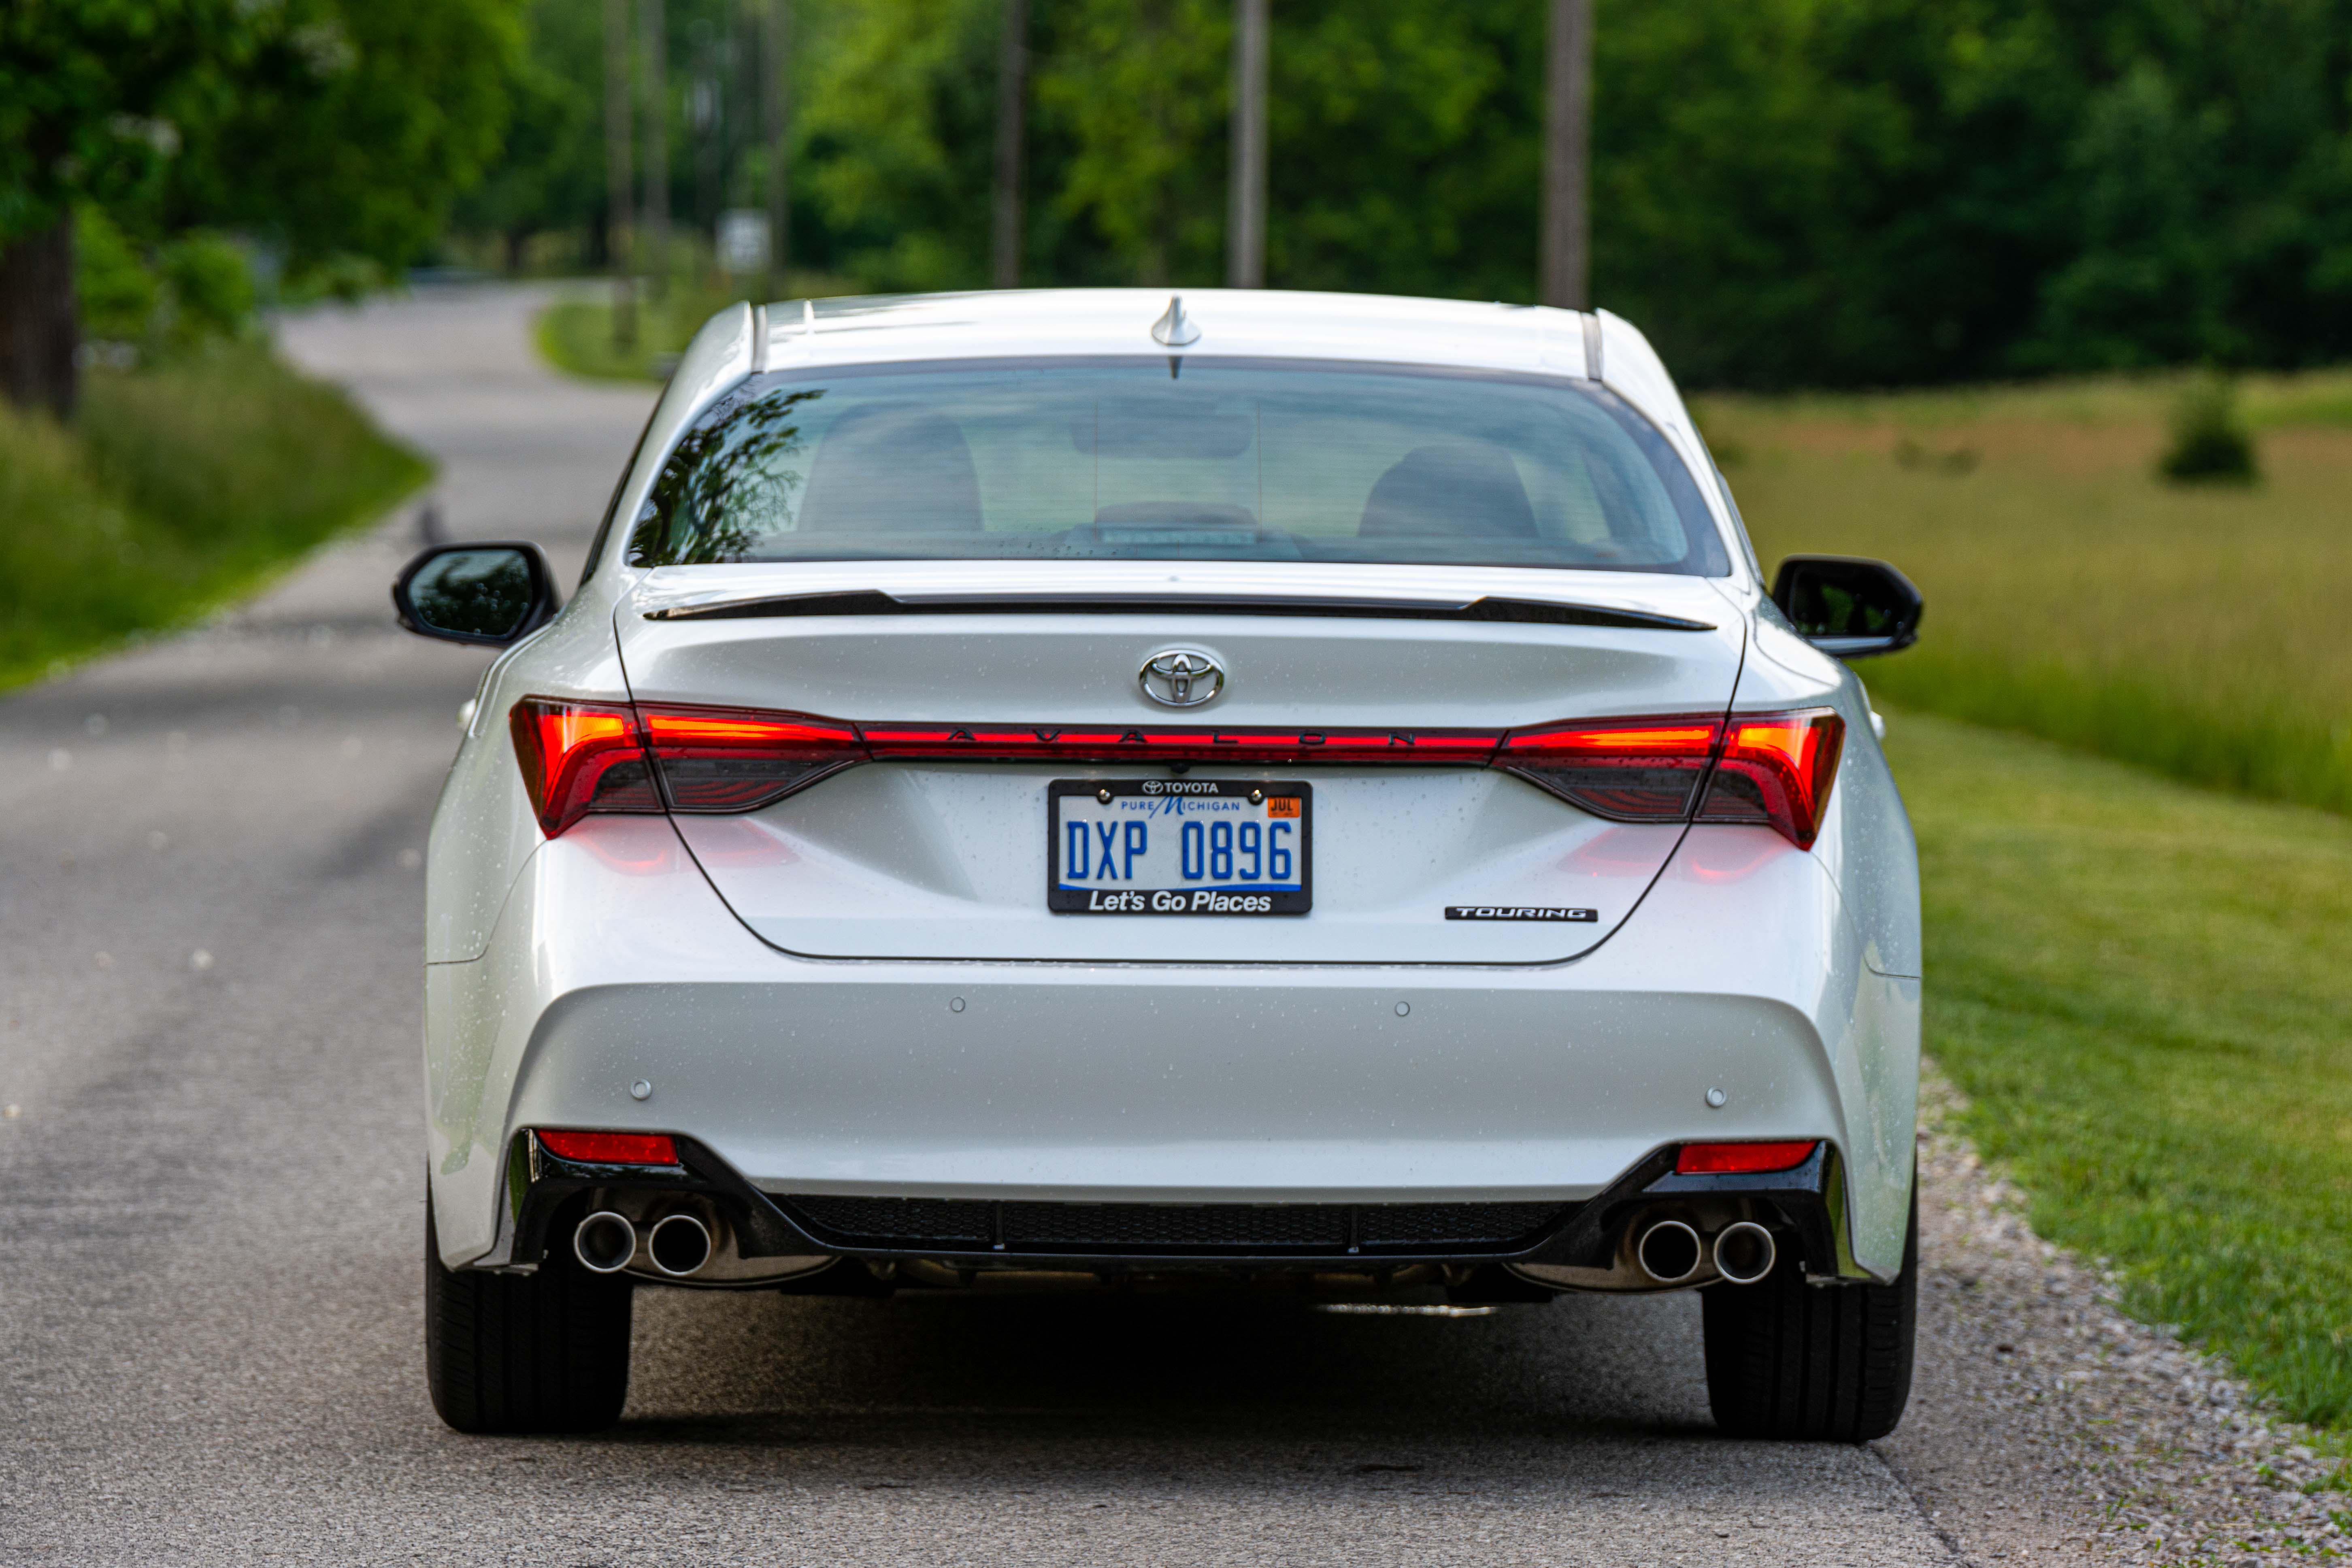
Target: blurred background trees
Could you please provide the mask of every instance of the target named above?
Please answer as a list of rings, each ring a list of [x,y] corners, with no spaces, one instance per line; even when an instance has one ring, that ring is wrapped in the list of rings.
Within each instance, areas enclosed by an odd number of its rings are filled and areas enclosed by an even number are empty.
[[[1593,78],[1592,298],[1640,321],[1691,379],[1727,385],[1894,384],[2187,363],[2289,366],[2352,357],[2352,0],[1598,0]],[[1271,69],[1270,284],[1523,300],[1537,298],[1547,0],[1275,0]],[[1213,285],[1223,279],[1234,0],[1031,0],[1022,278],[1030,283]],[[1004,0],[796,0],[793,247],[797,264],[862,289],[986,287],[992,139]],[[728,45],[750,0],[668,0],[671,141],[681,149],[669,192],[683,233],[709,234],[719,205],[756,205],[761,144]],[[586,49],[561,44],[593,9],[586,0],[537,0],[532,54],[588,105],[597,86]],[[536,220],[582,259],[594,253],[598,202],[547,203]]]
[[[988,286],[1007,14],[1025,14],[1018,272],[1025,283],[1212,286],[1225,277],[1234,0],[791,0],[790,125],[779,134],[777,0],[22,0],[0,13],[0,301],[19,298],[76,234],[108,267],[83,314],[110,339],[152,295],[141,331],[153,337],[220,314],[220,246],[232,245],[271,289],[346,287],[433,259],[539,273],[603,268],[618,236],[606,163],[607,12],[626,19],[636,218],[675,215],[672,255],[634,258],[648,278],[709,276],[720,214],[768,206],[788,157],[793,268],[829,287],[887,291]],[[1640,321],[1688,379],[1726,385],[1895,384],[2179,363],[2286,367],[2352,358],[2352,0],[1598,0],[1593,49],[1591,298]],[[1266,275],[1270,285],[1528,300],[1537,298],[1549,0],[1273,0]],[[0,302],[0,366],[28,329]],[[667,144],[667,177],[646,188],[651,132]]]
[[[18,405],[72,410],[82,326],[148,349],[249,314],[257,276],[264,288],[354,289],[390,277],[430,249],[447,224],[453,200],[507,150],[508,105],[531,73],[517,0],[18,0],[0,8],[0,391]]]

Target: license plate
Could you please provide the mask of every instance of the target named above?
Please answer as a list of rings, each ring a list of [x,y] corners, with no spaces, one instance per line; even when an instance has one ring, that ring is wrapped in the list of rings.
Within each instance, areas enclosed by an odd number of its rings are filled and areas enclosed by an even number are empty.
[[[1059,780],[1049,784],[1048,904],[1053,911],[1090,914],[1242,916],[1302,914],[1310,910],[1311,790],[1306,783],[1178,778],[1163,780]]]

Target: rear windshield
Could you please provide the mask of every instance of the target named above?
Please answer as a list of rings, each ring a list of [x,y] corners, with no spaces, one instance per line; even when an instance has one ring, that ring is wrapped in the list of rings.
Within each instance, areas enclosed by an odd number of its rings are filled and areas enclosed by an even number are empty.
[[[709,409],[680,440],[632,526],[628,557],[634,565],[876,559],[1125,559],[1261,560],[1526,566],[1727,574],[1727,555],[1691,476],[1654,426],[1612,394],[1585,383],[1381,369],[1154,358],[798,371],[757,376]]]

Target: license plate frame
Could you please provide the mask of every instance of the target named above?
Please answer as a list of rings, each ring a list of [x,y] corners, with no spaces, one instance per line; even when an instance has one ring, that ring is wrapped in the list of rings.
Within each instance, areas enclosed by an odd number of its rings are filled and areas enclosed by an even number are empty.
[[[1050,782],[1047,797],[1047,907],[1052,912],[1073,914],[1245,919],[1303,915],[1312,911],[1313,801],[1311,785],[1300,780],[1063,778]],[[1086,886],[1064,886],[1066,826],[1063,802],[1083,796],[1094,809],[1129,799],[1154,803],[1150,809],[1138,809],[1134,821],[1179,824],[1177,868],[1180,877],[1184,861],[1182,829],[1187,801],[1202,805],[1203,876],[1196,886],[1179,882],[1140,887],[1123,878],[1090,880]],[[1271,841],[1276,825],[1289,826],[1288,819],[1276,814],[1284,801],[1296,801],[1297,887],[1267,887],[1263,880],[1242,887],[1234,876],[1213,882],[1207,847],[1209,830],[1216,819],[1260,823]],[[1207,805],[1215,801],[1237,802],[1229,817]],[[1092,808],[1082,819],[1097,834],[1101,819]],[[1262,866],[1275,846],[1260,851]]]

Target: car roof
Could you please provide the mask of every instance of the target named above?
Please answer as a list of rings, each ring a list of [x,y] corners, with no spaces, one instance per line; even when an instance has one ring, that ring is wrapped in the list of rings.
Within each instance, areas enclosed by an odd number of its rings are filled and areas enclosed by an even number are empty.
[[[858,297],[785,302],[763,308],[771,365],[997,356],[1163,354],[1302,358],[1585,375],[1582,319],[1572,312],[1505,304],[1366,295],[1259,290],[1092,289]]]

